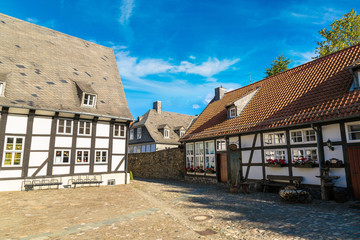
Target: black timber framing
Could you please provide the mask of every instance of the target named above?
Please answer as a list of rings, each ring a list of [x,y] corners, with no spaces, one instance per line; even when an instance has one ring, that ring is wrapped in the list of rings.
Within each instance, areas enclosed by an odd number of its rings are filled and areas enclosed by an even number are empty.
[[[5,142],[5,134],[7,121],[8,115],[8,107],[3,107],[0,121],[0,156],[0,170],[1,168],[3,159],[3,155]]]
[[[343,152],[344,163],[346,176],[347,189],[351,198],[353,197],[353,189],[351,177],[351,171],[349,161],[348,148],[349,144],[347,142],[347,138],[346,133],[345,126],[344,122],[340,122],[340,126],[341,140],[342,138],[341,144]]]
[[[293,176],[292,165],[292,158],[291,151],[290,132],[288,128],[286,131],[286,145],[287,143],[286,147],[287,151],[288,167],[288,174],[291,178]],[[298,146],[301,147],[305,147],[303,146]],[[307,144],[306,145],[307,147]]]
[[[33,125],[35,113],[35,110],[30,110],[29,113],[27,120],[27,126],[25,140],[24,149],[24,153],[22,167],[22,175],[21,173],[22,178],[24,178],[28,176],[28,171],[30,154],[32,138]]]
[[[241,135],[236,136],[238,137],[239,149],[239,153],[240,169],[241,173],[240,180],[242,180],[244,178],[243,169],[242,155],[241,140]]]
[[[227,169],[228,181],[231,181],[232,178],[231,173],[231,159],[229,145],[229,137],[227,136],[225,136],[225,141],[226,151],[227,165]]]
[[[125,184],[127,184],[128,165],[128,150],[129,144],[130,128],[130,123],[132,122],[128,121],[127,120],[126,127],[126,137],[125,142],[126,140],[125,145]]]
[[[263,176],[263,180],[267,179],[266,178],[265,158],[264,151],[264,147],[263,134],[264,133],[260,132],[260,136],[261,150],[262,167]]]
[[[112,163],[113,147],[113,141],[114,131],[114,127],[115,119],[111,119],[109,129],[109,138],[108,153],[108,173],[111,173],[112,171]],[[120,129],[119,130],[120,132]]]
[[[248,178],[249,173],[252,160],[255,149],[254,149],[256,145],[256,142],[258,134],[257,132],[254,136],[253,143],[252,142],[252,147],[253,149],[251,151],[248,164],[245,177],[245,180],[249,179]]]
[[[90,161],[90,166],[89,173],[92,174],[94,173],[94,168],[95,156],[95,152],[96,134],[96,130],[98,119],[98,117],[94,117],[92,120],[92,133],[91,138]]]
[[[47,176],[52,176],[53,164],[54,159],[55,143],[56,134],[57,122],[59,118],[59,112],[56,112],[52,119],[51,131],[49,145],[49,153],[47,169]]]
[[[77,156],[76,154],[77,136],[79,123],[79,119],[80,115],[76,114],[74,117],[73,129],[72,138],[71,152],[70,163],[70,173],[71,175],[74,174],[75,170],[75,164]]]

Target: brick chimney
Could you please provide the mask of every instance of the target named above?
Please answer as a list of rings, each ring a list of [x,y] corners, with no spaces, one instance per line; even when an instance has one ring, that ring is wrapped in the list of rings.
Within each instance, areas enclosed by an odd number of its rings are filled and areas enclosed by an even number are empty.
[[[226,88],[223,88],[222,86],[220,87],[215,88],[215,98],[214,100],[216,101],[221,100],[226,92]]]
[[[161,101],[155,101],[153,104],[153,109],[156,110],[160,115],[161,113]]]

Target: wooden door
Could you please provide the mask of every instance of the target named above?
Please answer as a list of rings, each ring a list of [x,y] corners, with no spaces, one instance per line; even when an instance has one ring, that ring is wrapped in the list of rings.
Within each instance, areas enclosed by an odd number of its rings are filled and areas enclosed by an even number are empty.
[[[360,200],[360,146],[357,146],[353,147],[349,147],[348,149],[350,168],[351,176],[354,198]]]
[[[219,172],[220,174],[219,178],[220,182],[227,182],[228,180],[227,162],[227,155],[222,153],[223,154],[218,154],[219,164]]]

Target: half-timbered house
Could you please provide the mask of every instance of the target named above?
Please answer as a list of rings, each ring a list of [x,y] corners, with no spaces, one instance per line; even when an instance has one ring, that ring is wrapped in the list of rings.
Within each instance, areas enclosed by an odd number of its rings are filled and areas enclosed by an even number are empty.
[[[267,175],[303,176],[303,184],[316,188],[321,186],[320,175],[324,178],[335,176],[340,178],[333,181],[336,187],[347,188],[356,198],[360,200],[360,91],[359,87],[360,71],[360,45],[356,45],[296,67],[241,88],[228,92],[222,88],[215,89],[215,96],[181,140],[186,144],[185,158],[188,178],[200,177],[206,180],[216,182],[227,182],[242,178],[248,181],[266,180]],[[323,176],[324,172],[320,170],[327,167],[330,169],[329,176]],[[272,164],[276,158],[279,164]]]
[[[126,149],[128,127],[133,118],[128,107],[113,50],[109,48],[1,14],[0,15],[0,108],[1,113],[0,124],[0,191],[11,190],[20,190],[25,179],[42,179],[46,178],[50,181],[52,177],[60,177],[63,184],[67,184],[69,179],[81,176],[101,176],[102,184],[119,184],[126,183],[128,178],[126,171],[127,166]]]

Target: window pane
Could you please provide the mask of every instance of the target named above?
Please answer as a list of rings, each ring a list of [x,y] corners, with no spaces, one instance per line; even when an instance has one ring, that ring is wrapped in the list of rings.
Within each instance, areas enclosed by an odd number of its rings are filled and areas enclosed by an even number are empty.
[[[86,133],[84,134],[90,135],[91,128],[91,124],[92,123],[88,122],[86,124]]]
[[[305,133],[306,137],[306,141],[316,141],[316,137],[315,132],[314,130],[306,130]]]
[[[11,165],[12,158],[12,154],[14,153],[9,152],[11,153],[6,152],[5,154],[5,158],[4,165]]]
[[[120,127],[120,136],[123,136],[121,137],[125,136],[125,127],[126,126],[122,125]]]
[[[89,95],[87,94],[85,94],[84,99],[84,105],[88,105],[88,101]]]
[[[6,150],[13,150],[14,144],[13,145],[14,141],[14,138],[7,138]]]
[[[82,151],[77,151],[77,162],[82,162]]]
[[[119,136],[119,125],[115,124],[114,127],[114,136]]]
[[[14,160],[14,165],[20,165],[21,155],[21,153],[15,153]]]
[[[349,127],[349,131],[353,132],[356,131],[360,131],[360,124],[358,125],[350,125]]]

